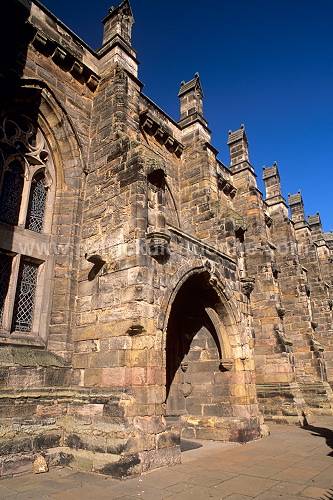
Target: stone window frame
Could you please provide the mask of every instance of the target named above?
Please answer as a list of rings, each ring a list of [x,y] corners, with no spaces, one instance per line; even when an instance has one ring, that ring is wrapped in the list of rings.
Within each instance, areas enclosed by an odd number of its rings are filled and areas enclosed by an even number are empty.
[[[0,193],[6,168],[11,162],[19,160],[22,165],[24,174],[24,180],[18,222],[15,226],[0,221],[0,252],[12,256],[11,270],[0,329],[0,343],[5,344],[31,345],[45,347],[47,342],[51,295],[53,260],[50,250],[50,243],[56,182],[55,169],[50,147],[40,127],[28,117],[17,114],[2,115],[0,125],[4,131],[6,121],[13,122],[17,128],[17,135],[12,138],[7,138],[5,132],[0,143],[14,144],[15,140],[23,141],[25,152],[18,151],[3,158],[3,167],[0,180]],[[37,277],[32,315],[32,326],[30,332],[12,330],[13,316],[20,263],[24,260],[38,265]],[[38,232],[25,228],[32,184],[35,176],[42,172],[45,176],[45,185],[47,192],[44,214],[43,231]],[[19,116],[19,123],[25,122],[29,125],[26,130],[22,131],[15,121]],[[31,133],[35,133],[35,141],[30,144],[28,139]]]

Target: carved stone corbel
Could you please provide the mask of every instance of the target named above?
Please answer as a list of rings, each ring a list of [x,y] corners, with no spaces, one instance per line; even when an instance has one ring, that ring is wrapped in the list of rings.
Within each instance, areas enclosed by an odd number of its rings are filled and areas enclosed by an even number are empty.
[[[49,40],[49,39],[46,34],[41,31],[37,31],[33,40],[33,43],[37,43],[37,44],[45,46]]]
[[[282,320],[283,318],[284,317],[286,313],[286,309],[285,309],[281,307],[277,307],[277,311],[278,315]]]
[[[154,133],[153,135],[160,143],[165,144],[167,137],[165,137],[166,135],[166,133],[164,129],[160,127],[158,127]]]
[[[242,292],[248,297],[250,297],[250,295],[254,289],[255,283],[255,278],[253,277],[241,277],[240,280],[242,284]]]
[[[99,79],[93,74],[92,73],[86,83],[89,88],[93,91],[96,90],[97,87],[99,83]]]
[[[178,143],[177,146],[177,147],[174,152],[178,158],[179,157],[180,157],[185,148],[186,147],[182,144]]]
[[[64,61],[67,55],[66,51],[59,47],[56,47],[52,57],[55,61],[62,62]]]
[[[148,246],[149,254],[154,257],[158,258],[167,256],[169,253],[169,248],[170,236],[164,232],[158,231],[154,231],[147,234],[146,238],[148,242]]]
[[[222,190],[223,190],[223,188],[227,181],[221,174],[218,174],[217,176],[217,180],[218,188]]]
[[[288,346],[290,347],[293,346],[293,341],[285,334],[283,330],[282,331],[278,325],[274,325],[274,329],[278,337],[281,342],[285,347]]]
[[[74,62],[70,71],[72,73],[77,76],[78,76],[82,75],[83,71],[83,65],[78,62],[79,61],[74,61]]]
[[[312,343],[313,350],[316,352],[322,352],[324,351],[324,347],[317,341],[313,339],[312,339],[311,343]]]
[[[148,133],[152,132],[152,131],[154,124],[153,120],[147,116],[146,116],[142,124],[142,126]]]

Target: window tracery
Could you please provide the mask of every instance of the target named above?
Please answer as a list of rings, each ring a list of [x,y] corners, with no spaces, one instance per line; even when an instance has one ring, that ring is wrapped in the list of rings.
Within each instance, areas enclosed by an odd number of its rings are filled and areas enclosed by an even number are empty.
[[[24,180],[22,165],[18,160],[13,160],[7,167],[4,172],[0,200],[0,221],[3,222],[14,225],[18,224]]]
[[[25,228],[41,233],[43,228],[44,216],[46,201],[46,182],[44,172],[40,172],[36,174],[32,180],[31,186],[29,203],[27,212],[26,223]]]
[[[0,326],[1,336],[22,335],[38,335],[38,316],[41,310],[40,298],[43,294],[45,261],[48,257],[48,252],[41,256],[37,253],[39,233],[43,233],[45,238],[50,231],[51,223],[50,212],[55,191],[51,188],[54,178],[53,163],[44,136],[36,123],[26,116],[12,113],[0,116]]]

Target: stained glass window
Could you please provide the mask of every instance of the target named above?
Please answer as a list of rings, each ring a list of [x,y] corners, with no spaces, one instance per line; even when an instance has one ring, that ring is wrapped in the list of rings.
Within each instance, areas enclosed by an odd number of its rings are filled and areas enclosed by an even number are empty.
[[[7,295],[10,276],[11,271],[12,257],[4,254],[0,253],[0,326],[2,325],[2,321],[5,301]]]
[[[33,311],[35,293],[36,287],[38,264],[32,263],[28,261],[22,260],[19,271],[16,294],[14,306],[12,329],[14,331],[30,332],[32,327]]]
[[[39,173],[33,178],[31,187],[26,223],[26,228],[37,232],[42,232],[43,226],[46,198],[45,176],[43,173]]]
[[[22,166],[19,161],[15,160],[10,163],[5,172],[3,182],[0,199],[0,221],[17,226],[19,216],[24,180]]]

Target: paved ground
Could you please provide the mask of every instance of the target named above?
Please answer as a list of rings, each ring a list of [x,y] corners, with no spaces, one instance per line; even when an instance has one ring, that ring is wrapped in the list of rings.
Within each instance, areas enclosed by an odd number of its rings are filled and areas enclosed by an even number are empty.
[[[261,440],[243,445],[224,444],[213,442],[200,442],[204,446],[194,449],[189,449],[182,454],[183,464],[148,473],[143,476],[123,481],[114,480],[106,476],[79,472],[69,468],[55,469],[43,474],[22,476],[0,480],[0,499],[17,500],[40,499],[65,500],[112,500],[116,499],[129,500],[137,499],[148,500],[198,500],[215,499],[244,500],[253,498],[263,500],[291,500],[297,498],[333,499],[333,417],[318,417],[310,427],[300,428],[295,426],[271,425],[271,436]],[[191,448],[191,444],[187,444],[187,448]]]

